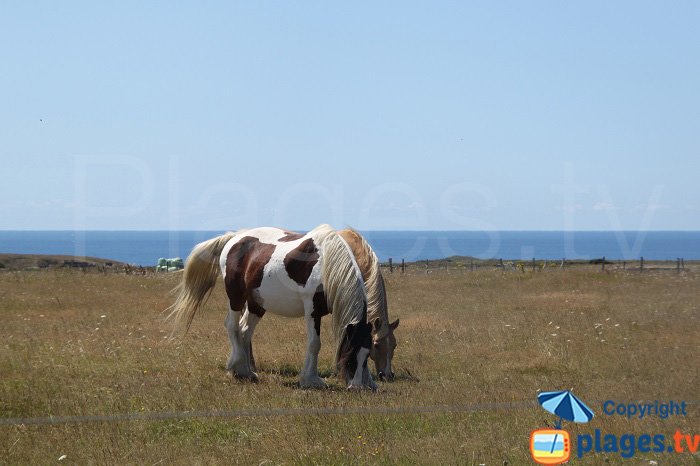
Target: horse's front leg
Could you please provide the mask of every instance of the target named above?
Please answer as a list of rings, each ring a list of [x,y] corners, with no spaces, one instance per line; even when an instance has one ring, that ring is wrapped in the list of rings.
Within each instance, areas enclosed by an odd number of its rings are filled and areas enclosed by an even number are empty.
[[[303,388],[326,388],[328,384],[318,375],[318,355],[321,347],[320,334],[320,319],[317,326],[316,321],[310,312],[305,312],[305,321],[307,332],[307,350],[304,367],[300,375],[300,386]]]

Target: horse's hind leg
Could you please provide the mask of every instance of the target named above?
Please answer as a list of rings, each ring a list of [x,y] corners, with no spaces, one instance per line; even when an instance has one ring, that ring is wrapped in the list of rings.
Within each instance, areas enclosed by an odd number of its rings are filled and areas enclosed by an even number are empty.
[[[257,371],[256,366],[255,360],[253,352],[252,341],[252,337],[251,335],[251,340],[248,347],[249,349],[249,355],[251,367],[251,369],[255,372]]]
[[[231,354],[227,363],[226,370],[233,370],[239,361],[241,352],[240,347],[240,334],[239,317],[241,313],[229,309],[224,323],[227,331],[231,346]]]
[[[243,344],[243,337],[240,324],[241,312],[230,309],[225,320],[225,326],[227,330],[232,349],[230,357],[227,364],[227,370],[231,370],[233,375],[240,378],[249,378],[257,381],[257,376],[253,371],[250,364],[247,345]]]
[[[248,354],[250,362],[251,369],[253,372],[257,372],[253,351],[252,344],[252,333],[248,345]],[[243,328],[247,325],[250,319],[250,311],[246,308],[239,322],[240,327]]]
[[[266,311],[259,305],[253,301],[249,301],[241,319],[240,320],[240,324],[242,335],[242,342],[247,351],[247,357],[252,371],[255,373],[256,369],[252,346],[252,341],[255,329],[258,323]]]

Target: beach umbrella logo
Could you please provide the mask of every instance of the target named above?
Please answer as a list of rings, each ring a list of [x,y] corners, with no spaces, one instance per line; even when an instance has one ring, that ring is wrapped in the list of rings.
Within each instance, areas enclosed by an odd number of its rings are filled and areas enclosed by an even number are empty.
[[[562,419],[578,423],[588,423],[594,416],[593,411],[568,390],[561,391],[545,392],[538,394],[538,401],[543,408],[549,412],[559,417],[556,428],[561,428]]]
[[[530,438],[530,448],[533,459],[539,464],[548,465],[554,465],[563,463],[569,460],[571,451],[570,434],[566,431],[561,429],[562,419],[572,422],[583,423],[589,422],[594,416],[593,411],[568,390],[560,391],[543,392],[538,395],[538,401],[544,409],[558,417],[555,429],[541,429],[533,431]]]

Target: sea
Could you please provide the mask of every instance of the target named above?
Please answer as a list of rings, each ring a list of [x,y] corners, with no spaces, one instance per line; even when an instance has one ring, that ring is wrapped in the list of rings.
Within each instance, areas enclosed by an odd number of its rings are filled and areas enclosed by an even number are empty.
[[[390,257],[395,261],[435,260],[455,256],[469,256],[481,259],[499,258],[513,260],[547,259],[551,260],[570,259],[587,260],[605,257],[610,260],[634,260],[643,257],[647,260],[700,260],[700,231],[364,231],[363,233],[381,260],[386,262]],[[159,258],[186,257],[196,243],[221,235],[222,231],[0,231],[0,253],[67,255],[96,257],[145,266],[155,265]]]

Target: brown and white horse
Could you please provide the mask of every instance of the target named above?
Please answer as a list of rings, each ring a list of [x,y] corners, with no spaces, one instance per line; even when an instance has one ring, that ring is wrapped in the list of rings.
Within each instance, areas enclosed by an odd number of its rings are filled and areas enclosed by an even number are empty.
[[[368,300],[367,320],[372,326],[372,345],[369,357],[374,361],[377,375],[380,380],[394,381],[394,374],[392,367],[393,356],[397,343],[394,333],[399,324],[399,318],[389,324],[387,299],[383,276],[381,272],[379,260],[369,244],[361,234],[353,229],[344,229],[337,232],[348,244],[359,267],[362,275]],[[248,321],[249,308],[243,313],[242,322]],[[249,349],[254,370],[254,356],[251,342]]]
[[[257,380],[252,355],[252,339],[255,328],[261,317],[267,312],[289,317],[305,317],[307,333],[307,352],[304,366],[300,374],[300,386],[305,387],[326,387],[326,382],[319,376],[317,366],[320,347],[320,322],[324,315],[331,313],[336,346],[336,365],[348,388],[377,388],[366,365],[372,346],[372,327],[367,321],[368,299],[361,271],[347,242],[328,225],[322,225],[305,234],[299,234],[276,228],[264,227],[225,234],[197,245],[188,257],[178,295],[171,314],[177,324],[184,321],[187,330],[215,284],[220,271],[223,277],[230,306],[225,322],[232,348],[227,367],[237,377]]]

